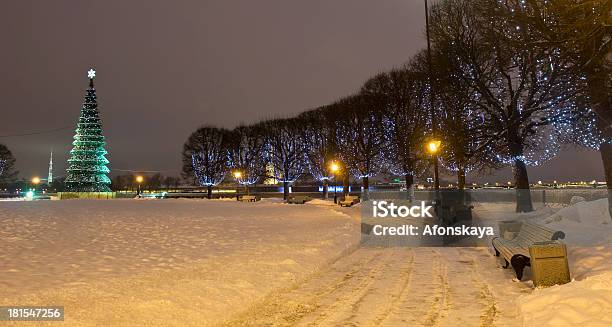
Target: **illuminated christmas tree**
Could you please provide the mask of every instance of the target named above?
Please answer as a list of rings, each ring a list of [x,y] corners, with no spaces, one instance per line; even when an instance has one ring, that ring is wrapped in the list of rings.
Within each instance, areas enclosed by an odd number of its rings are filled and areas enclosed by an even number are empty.
[[[90,79],[89,87],[86,93],[85,97],[73,142],[73,148],[70,153],[69,166],[67,170],[66,185],[66,190],[74,192],[110,192],[109,185],[111,182],[107,175],[110,172],[106,165],[110,162],[104,156],[108,153],[105,149],[105,139],[102,133],[102,127],[97,104],[97,99],[93,81],[95,74],[95,70],[91,69],[87,72]]]

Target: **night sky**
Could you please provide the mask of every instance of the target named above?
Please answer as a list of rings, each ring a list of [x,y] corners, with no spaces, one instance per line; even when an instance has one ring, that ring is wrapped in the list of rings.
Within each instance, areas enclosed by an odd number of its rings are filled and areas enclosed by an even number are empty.
[[[91,66],[97,70],[96,87],[112,169],[135,170],[159,170],[168,175],[179,175],[181,147],[188,135],[200,125],[211,124],[230,128],[242,122],[247,123],[270,117],[294,115],[306,109],[326,104],[357,90],[366,79],[376,73],[402,64],[424,46],[424,9],[422,0],[325,0],[293,1],[283,0],[149,1],[36,1],[20,0],[3,3],[0,15],[3,27],[0,31],[0,136],[70,127],[62,131],[42,135],[0,138],[14,152],[22,177],[46,176],[49,151],[55,149],[55,176],[63,176],[75,126],[88,82],[86,72]],[[598,152],[569,150],[545,166],[531,169],[531,180],[602,179],[603,170]],[[480,180],[506,180],[510,173],[506,170]]]

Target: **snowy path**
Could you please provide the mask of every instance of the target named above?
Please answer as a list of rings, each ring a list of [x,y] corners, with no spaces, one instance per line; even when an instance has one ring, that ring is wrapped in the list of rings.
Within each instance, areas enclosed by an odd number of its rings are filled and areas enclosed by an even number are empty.
[[[529,291],[518,283],[511,282],[506,273],[500,269],[491,273],[490,267],[479,267],[482,262],[487,265],[494,264],[487,249],[463,248],[401,248],[383,249],[361,248],[291,289],[270,295],[261,303],[227,324],[229,326],[431,326],[514,326],[519,325],[512,300],[522,291]],[[504,292],[497,294],[491,288],[505,288]]]

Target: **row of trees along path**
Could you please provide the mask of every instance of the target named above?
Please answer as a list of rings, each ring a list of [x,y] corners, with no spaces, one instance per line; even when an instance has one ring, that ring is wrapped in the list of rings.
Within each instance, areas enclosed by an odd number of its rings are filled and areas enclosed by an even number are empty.
[[[514,172],[514,182],[517,192],[517,211],[532,211],[527,166],[540,164],[552,158],[564,144],[576,144],[601,151],[608,188],[612,188],[612,146],[610,98],[610,62],[606,57],[610,49],[610,26],[605,22],[612,7],[609,1],[582,2],[566,0],[547,2],[532,0],[511,0],[502,2],[491,0],[441,0],[431,10],[432,69],[430,77],[424,50],[419,52],[401,67],[378,74],[365,82],[358,92],[292,118],[271,119],[229,130],[208,126],[200,128],[189,137],[183,151],[183,174],[211,190],[233,170],[241,172],[238,182],[248,187],[266,176],[266,165],[272,165],[275,179],[283,182],[285,199],[290,184],[306,174],[326,185],[335,178],[348,185],[348,175],[361,180],[366,196],[370,177],[381,173],[404,177],[408,187],[427,172],[431,162],[424,146],[435,127],[443,146],[439,158],[443,167],[456,175],[459,188],[465,188],[467,173],[474,170],[484,171],[510,165]],[[328,168],[333,160],[341,165],[341,175],[335,176]]]

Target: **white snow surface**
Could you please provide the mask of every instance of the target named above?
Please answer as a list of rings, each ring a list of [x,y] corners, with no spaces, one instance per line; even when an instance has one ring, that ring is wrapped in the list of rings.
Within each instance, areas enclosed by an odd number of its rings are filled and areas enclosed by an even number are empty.
[[[265,201],[254,203],[200,200],[67,200],[63,201],[0,202],[0,305],[65,305],[67,326],[121,325],[198,326],[220,323],[229,316],[246,308],[272,290],[286,287],[326,265],[335,258],[350,250],[358,241],[358,224],[355,219],[338,211],[312,206],[289,205]]]
[[[539,222],[553,229],[565,231],[566,237],[563,241],[567,244],[571,276],[574,280],[567,284],[544,289],[537,289],[532,294],[524,296],[519,300],[524,326],[612,326],[612,222],[608,214],[608,202],[606,198],[594,201],[586,202],[579,202],[571,206],[559,210],[554,214],[547,217],[539,217]]]
[[[536,289],[532,294],[523,296],[519,300],[524,326],[587,326],[591,327],[600,326],[612,326],[612,272],[608,271],[579,281],[573,281],[567,284],[543,289]]]
[[[608,214],[608,199],[579,202],[567,207],[542,207],[533,212],[517,214],[513,212],[514,203],[479,204],[475,209],[483,221],[518,220],[533,220],[554,230],[559,230],[565,232],[565,237],[562,241],[567,244],[569,266],[572,282],[543,289],[536,289],[532,292],[518,297],[516,301],[522,326],[612,326],[612,221]],[[530,279],[530,270],[526,269],[527,276],[522,283],[534,287]]]
[[[522,282],[515,281],[512,269],[502,269],[489,248],[359,248],[359,208],[340,208],[322,200],[313,200],[303,205],[291,205],[268,199],[255,203],[208,200],[68,200],[62,201],[0,202],[0,305],[65,305],[67,326],[291,326],[295,325],[332,326],[344,325],[365,326],[612,326],[612,268],[611,223],[607,215],[607,200],[581,202],[566,208],[545,207],[528,214],[514,214],[512,204],[479,204],[474,210],[478,218],[489,223],[511,218],[532,219],[566,233],[572,282],[544,289],[533,289],[528,268]],[[41,325],[19,321],[15,326]]]

